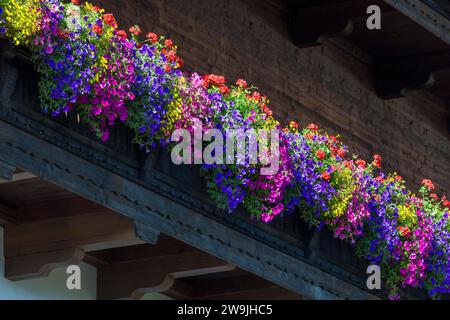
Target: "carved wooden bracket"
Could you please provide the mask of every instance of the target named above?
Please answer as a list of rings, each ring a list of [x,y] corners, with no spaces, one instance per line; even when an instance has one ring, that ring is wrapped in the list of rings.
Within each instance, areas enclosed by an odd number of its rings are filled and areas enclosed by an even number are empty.
[[[146,245],[123,252],[125,250],[119,249],[112,253],[113,259],[108,264],[99,266],[97,274],[97,290],[99,299],[139,299],[147,293],[155,293],[164,292],[170,289],[174,284],[176,279],[229,271],[235,269],[235,266],[214,257],[206,253],[185,245],[177,246],[172,246],[171,243],[156,247],[151,247]]]
[[[156,245],[160,234],[160,231],[143,224],[135,221],[134,223],[135,231],[136,236],[140,239],[150,244]]]
[[[349,7],[351,8],[351,2],[344,2],[327,4],[323,3],[309,6],[300,6],[293,2],[290,9],[289,27],[293,42],[300,47],[306,47],[318,45],[320,38],[337,37],[345,37],[352,33],[354,27],[351,18]]]
[[[13,175],[16,169],[16,167],[15,166],[5,162],[1,161],[0,162],[0,179],[4,179],[5,180],[10,181],[13,179]]]
[[[434,72],[437,72],[450,69],[450,51],[446,52],[438,53],[426,55],[422,57],[413,57],[381,62],[374,71],[374,80],[375,86],[378,96],[385,99],[397,98],[405,95],[408,90],[426,89],[432,87],[435,83]]]
[[[86,252],[115,248],[144,243],[136,236],[133,222],[127,218],[112,212],[96,212],[87,214],[35,221],[13,226],[7,226],[4,233],[5,241],[5,276],[11,280],[20,280],[46,276],[54,269],[61,266],[80,263],[83,259]]]

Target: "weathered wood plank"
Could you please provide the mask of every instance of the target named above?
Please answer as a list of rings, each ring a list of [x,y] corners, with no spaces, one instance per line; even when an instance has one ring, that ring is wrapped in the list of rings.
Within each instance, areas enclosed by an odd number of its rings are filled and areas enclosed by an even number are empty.
[[[420,1],[400,0],[383,0],[387,3],[401,12],[412,19],[432,33],[450,45],[450,24],[447,18]]]
[[[16,169],[16,167],[8,163],[1,161],[0,162],[0,178],[7,181],[11,181],[13,179],[13,175]]]

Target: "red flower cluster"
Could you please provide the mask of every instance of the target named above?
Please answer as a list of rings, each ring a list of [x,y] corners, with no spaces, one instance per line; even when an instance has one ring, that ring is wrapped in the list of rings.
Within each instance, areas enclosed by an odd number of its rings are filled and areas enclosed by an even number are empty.
[[[135,26],[130,27],[129,32],[134,35],[137,36],[139,36],[142,32],[142,31],[139,26],[135,25]]]
[[[205,75],[202,80],[203,80],[203,86],[207,88],[213,85],[217,87],[219,87],[225,85],[226,85],[226,81],[225,77],[212,74],[208,74],[210,75]]]
[[[100,26],[96,24],[96,25],[93,26],[93,30],[96,34],[101,35],[103,32],[103,28]]]
[[[289,127],[295,130],[297,130],[299,128],[299,124],[297,123],[298,122],[292,121],[289,123]]]
[[[106,24],[110,25],[112,28],[117,29],[118,25],[116,21],[114,16],[113,15],[108,13],[103,15],[103,20],[104,20]]]
[[[75,5],[80,5],[80,1],[78,0],[71,0],[71,3]]]
[[[312,123],[308,125],[307,128],[312,131],[315,132],[319,130],[319,128],[316,124]]]
[[[147,34],[146,37],[149,40],[153,43],[155,43],[159,41],[159,39],[158,35],[157,35],[154,33],[151,32]]]
[[[174,44],[173,45],[173,41],[169,39],[166,39],[164,42],[164,44],[167,48],[172,49]]]
[[[382,157],[379,155],[375,155],[372,164],[375,168],[381,169],[382,165]]]
[[[230,91],[226,84],[226,80],[225,77],[212,74],[208,74],[210,75],[205,75],[202,80],[203,81],[203,85],[206,89],[212,86],[216,86],[220,91],[222,94],[226,94],[230,92]]]
[[[346,155],[346,151],[344,149],[340,148],[337,152],[337,155],[342,158],[344,158]]]
[[[424,179],[422,182],[422,185],[426,187],[429,191],[435,190],[435,187],[432,181],[428,179]]]
[[[358,159],[360,160],[355,161],[355,163],[359,168],[364,169],[366,168],[366,162],[364,160]]]
[[[242,79],[238,79],[236,82],[236,86],[237,85],[243,88],[247,88],[248,86],[247,82],[246,81]]]
[[[401,227],[398,227],[399,232],[401,236],[406,237],[408,237],[409,236],[411,232],[408,226],[404,227],[400,226]]]
[[[318,150],[316,153],[316,155],[319,160],[323,160],[326,156],[326,153],[322,150]]]
[[[273,115],[273,113],[271,109],[265,104],[263,104],[262,108],[263,110],[266,114],[267,115],[270,117],[274,116]]]
[[[331,178],[330,174],[327,172],[323,172],[322,175],[322,179],[326,181],[329,181]]]
[[[66,31],[62,31],[62,30],[58,28],[57,30],[57,34],[59,38],[64,40],[68,38],[69,37],[69,33]]]
[[[127,34],[126,31],[122,30],[117,30],[116,33],[117,36],[123,39],[126,39],[127,38]]]
[[[255,90],[249,98],[253,99],[258,102],[262,102],[260,101],[264,99],[263,98],[261,94],[258,92],[256,91]]]

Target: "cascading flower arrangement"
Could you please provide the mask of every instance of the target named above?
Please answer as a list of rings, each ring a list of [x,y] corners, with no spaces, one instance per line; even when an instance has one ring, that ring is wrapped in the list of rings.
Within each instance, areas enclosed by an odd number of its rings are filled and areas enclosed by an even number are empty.
[[[385,281],[391,289],[391,298],[396,300],[400,288],[408,286],[427,290],[432,299],[450,291],[450,200],[436,195],[434,184],[429,180],[423,180],[418,196],[407,189],[402,178],[396,174],[386,175],[381,170],[381,156],[376,155],[370,164],[356,157],[347,157],[348,149],[336,136],[328,135],[313,123],[302,129],[293,121],[283,130],[268,106],[269,100],[241,79],[229,88],[224,77],[213,75],[200,76],[196,73],[190,76],[180,73],[183,61],[177,54],[177,47],[168,39],[149,32],[144,38],[138,25],[132,26],[128,32],[120,29],[113,15],[96,6],[76,0],[65,2],[58,0],[0,0],[0,34],[16,46],[25,46],[30,50],[41,77],[39,85],[40,99],[43,111],[55,116],[75,110],[84,122],[88,123],[103,141],[109,140],[109,128],[119,121],[136,132],[134,142],[148,153],[159,146],[170,146],[171,133],[176,129],[195,130],[195,119],[202,121],[204,134],[210,129],[279,130],[279,170],[271,175],[261,175],[262,164],[252,164],[248,155],[238,164],[203,164],[202,172],[211,196],[220,208],[233,212],[238,206],[244,207],[252,217],[266,223],[293,212],[295,208],[312,227],[330,229],[337,238],[348,241],[354,245],[357,255],[382,268]]]

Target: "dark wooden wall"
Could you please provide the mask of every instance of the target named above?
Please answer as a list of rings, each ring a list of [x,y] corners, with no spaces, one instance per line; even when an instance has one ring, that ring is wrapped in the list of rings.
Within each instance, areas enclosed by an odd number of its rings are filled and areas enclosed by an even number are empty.
[[[233,80],[241,76],[260,87],[262,92],[270,97],[273,109],[278,117],[284,121],[300,119],[303,124],[313,121],[333,133],[340,133],[353,152],[367,158],[376,153],[382,154],[387,171],[396,171],[407,178],[412,185],[418,185],[424,177],[432,178],[443,190],[450,190],[450,147],[447,123],[448,111],[436,98],[426,91],[411,92],[407,97],[390,100],[382,100],[376,96],[368,66],[329,42],[313,48],[300,49],[291,42],[287,27],[287,16],[285,0],[266,0],[262,1],[242,0],[121,0],[114,1],[92,0],[114,14],[123,28],[128,29],[130,24],[138,23],[146,30],[170,36],[179,45],[181,53],[187,64],[186,69],[206,73],[220,73]]]

